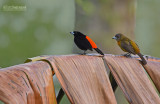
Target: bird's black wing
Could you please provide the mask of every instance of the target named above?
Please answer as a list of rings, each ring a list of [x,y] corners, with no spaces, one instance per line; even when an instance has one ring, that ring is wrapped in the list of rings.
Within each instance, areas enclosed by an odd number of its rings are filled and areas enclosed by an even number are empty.
[[[74,38],[74,41],[75,43],[78,47],[79,48],[83,50],[88,50],[88,49],[92,51],[92,47],[88,40],[84,37],[77,37],[79,38]]]

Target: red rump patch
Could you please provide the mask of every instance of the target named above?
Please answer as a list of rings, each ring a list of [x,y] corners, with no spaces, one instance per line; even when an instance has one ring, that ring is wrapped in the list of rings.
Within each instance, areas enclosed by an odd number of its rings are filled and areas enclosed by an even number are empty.
[[[91,37],[90,39],[87,35],[86,38],[89,42],[91,44],[92,48],[97,48],[97,46],[94,42],[94,41],[91,40]]]

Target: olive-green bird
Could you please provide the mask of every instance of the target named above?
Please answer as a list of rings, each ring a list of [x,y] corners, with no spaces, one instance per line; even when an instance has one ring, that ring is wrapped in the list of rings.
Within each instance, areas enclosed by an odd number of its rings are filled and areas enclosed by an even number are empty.
[[[120,33],[116,34],[112,39],[115,39],[117,42],[119,46],[124,52],[128,52],[130,54],[135,54],[133,55],[137,54],[142,60],[142,62],[145,66],[147,63],[147,62],[144,58],[142,54],[141,55],[140,50],[137,44],[133,41],[128,38],[122,34]]]

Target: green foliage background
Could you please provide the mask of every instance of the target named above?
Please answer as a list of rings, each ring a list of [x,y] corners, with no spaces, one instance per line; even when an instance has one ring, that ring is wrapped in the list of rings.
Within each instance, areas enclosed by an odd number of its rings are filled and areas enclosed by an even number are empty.
[[[31,1],[25,0],[1,0],[0,23],[0,60],[0,67],[4,67],[16,64],[23,63],[27,58],[41,55],[46,54],[66,54],[71,53],[72,49],[72,40],[69,34],[69,31],[72,31],[74,27],[75,17],[74,18],[75,9],[74,0],[52,0],[54,1],[48,0],[29,0]],[[26,6],[27,9],[24,11],[4,11],[3,8],[4,5],[9,5],[20,6],[18,5]]]
[[[75,29],[83,32],[91,37],[103,51],[105,53],[109,53],[118,54],[123,53],[116,44],[116,42],[111,39],[115,34],[121,32],[134,39],[139,45],[141,49],[143,54],[146,54],[158,57],[160,57],[159,39],[160,35],[159,26],[160,28],[160,0],[120,0],[122,1],[116,0],[0,0],[0,67],[7,67],[12,65],[19,64],[23,63],[27,58],[42,55],[47,55],[68,54],[80,52],[73,43],[73,36],[68,33]],[[26,10],[22,11],[5,11],[3,6],[11,6],[26,6]],[[127,103],[120,89],[116,90],[116,97],[118,101],[118,104],[125,104]],[[59,87],[58,81],[55,77],[54,80],[56,83],[56,92],[58,91]],[[62,104],[68,104],[69,102],[66,97],[62,100]]]

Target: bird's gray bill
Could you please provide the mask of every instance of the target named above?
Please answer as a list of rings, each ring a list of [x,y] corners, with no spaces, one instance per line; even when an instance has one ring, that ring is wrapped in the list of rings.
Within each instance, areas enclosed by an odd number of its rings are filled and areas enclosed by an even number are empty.
[[[74,32],[70,32],[70,34],[74,35]]]
[[[113,39],[118,39],[115,37],[115,36],[111,38]]]

